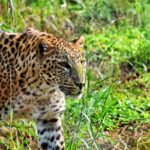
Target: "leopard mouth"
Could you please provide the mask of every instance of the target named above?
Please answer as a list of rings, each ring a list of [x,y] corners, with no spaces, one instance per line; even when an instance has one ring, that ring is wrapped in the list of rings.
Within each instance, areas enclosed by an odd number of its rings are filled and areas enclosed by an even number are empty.
[[[60,85],[59,88],[66,96],[77,96],[81,94],[81,89],[78,87],[69,86],[65,85]]]

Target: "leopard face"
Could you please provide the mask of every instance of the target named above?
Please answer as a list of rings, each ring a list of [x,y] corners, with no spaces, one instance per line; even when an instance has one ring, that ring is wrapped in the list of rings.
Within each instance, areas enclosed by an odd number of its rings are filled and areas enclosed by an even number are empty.
[[[47,39],[43,39],[38,49],[40,50],[39,54],[40,60],[39,58],[40,64],[40,68],[39,72],[42,79],[43,78],[47,85],[55,87],[59,87],[60,90],[66,94],[64,95],[71,96],[75,96],[80,94],[85,83],[85,61],[83,57],[83,53],[81,47],[81,45],[83,41],[83,37],[81,37],[74,43],[65,43],[65,41],[61,41],[62,39],[60,41],[54,40],[54,44],[52,46],[52,41],[49,42]]]

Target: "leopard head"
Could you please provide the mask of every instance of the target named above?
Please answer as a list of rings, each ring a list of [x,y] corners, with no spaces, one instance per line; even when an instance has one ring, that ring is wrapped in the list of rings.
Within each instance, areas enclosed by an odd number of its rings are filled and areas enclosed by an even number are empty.
[[[83,45],[84,39],[82,35],[79,39],[78,39],[72,42],[65,41],[65,40],[61,38],[55,37],[53,35],[44,33],[46,34],[43,36],[38,44],[37,48],[37,52],[40,64],[40,69],[39,74],[40,72],[40,76],[46,83],[46,84],[52,87],[57,87],[67,96],[76,96],[80,94],[85,84],[85,80],[86,64],[83,54]]]

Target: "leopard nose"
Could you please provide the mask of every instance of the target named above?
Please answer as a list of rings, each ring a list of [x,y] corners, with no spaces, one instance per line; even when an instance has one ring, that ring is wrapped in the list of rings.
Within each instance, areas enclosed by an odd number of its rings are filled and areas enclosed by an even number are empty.
[[[75,83],[77,87],[78,86],[81,90],[85,85],[85,83]]]

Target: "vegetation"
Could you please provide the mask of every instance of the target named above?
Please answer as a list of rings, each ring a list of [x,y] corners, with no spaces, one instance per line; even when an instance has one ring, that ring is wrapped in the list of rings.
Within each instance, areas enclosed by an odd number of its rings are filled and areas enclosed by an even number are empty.
[[[0,29],[6,31],[18,32],[27,27],[34,27],[42,31],[50,32],[63,37],[68,40],[72,40],[80,35],[84,35],[86,40],[85,45],[85,54],[87,62],[87,81],[85,91],[81,100],[76,99],[72,100],[67,100],[67,107],[65,115],[64,122],[66,145],[66,150],[78,150],[93,149],[97,150],[102,149],[106,150],[110,149],[123,150],[146,150],[150,149],[150,81],[150,21],[150,17],[149,13],[150,9],[150,4],[149,0],[74,0],[69,1],[64,0],[0,0]],[[0,127],[8,126],[12,128],[11,133],[7,136],[3,136],[3,133],[0,134],[0,149],[22,150],[27,149],[38,149],[35,142],[37,137],[34,123],[25,121],[15,122],[10,121],[10,123],[1,123]]]

